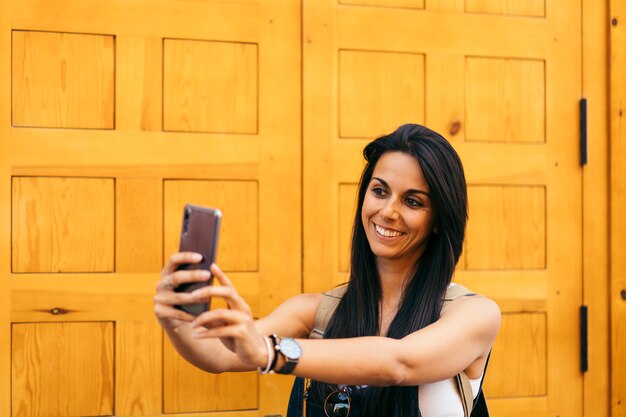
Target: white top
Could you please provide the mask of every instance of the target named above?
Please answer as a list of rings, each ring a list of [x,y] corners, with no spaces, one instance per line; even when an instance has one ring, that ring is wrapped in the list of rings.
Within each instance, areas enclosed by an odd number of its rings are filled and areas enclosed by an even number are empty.
[[[446,380],[433,383],[420,385],[418,390],[419,400],[419,406],[422,417],[464,417],[462,400],[458,390],[455,377]],[[477,397],[480,387],[482,376],[476,379],[469,379],[473,395],[473,399]]]
[[[446,380],[428,384],[423,384],[419,386],[419,406],[422,417],[464,417],[461,395],[458,390],[455,377]],[[482,376],[476,379],[469,379],[472,390],[473,398],[477,397],[479,390]],[[455,283],[451,283],[449,287],[455,286]]]

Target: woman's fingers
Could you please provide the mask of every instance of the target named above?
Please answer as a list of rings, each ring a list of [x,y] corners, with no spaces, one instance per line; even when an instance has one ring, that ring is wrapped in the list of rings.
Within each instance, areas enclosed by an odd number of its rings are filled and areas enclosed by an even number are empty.
[[[192,323],[192,328],[203,328],[208,329],[236,325],[246,325],[251,321],[251,317],[244,312],[231,309],[216,309],[203,313],[195,318]]]
[[[210,271],[220,284],[220,286],[212,286],[211,289],[205,288],[197,290],[198,295],[202,296],[202,291],[206,290],[209,292],[213,291],[212,296],[219,296],[225,299],[229,308],[241,310],[251,315],[251,309],[245,301],[239,294],[231,281],[225,273],[221,270],[217,264],[213,263],[210,267]]]
[[[181,292],[166,292],[162,291],[156,293],[153,298],[154,304],[174,305],[193,304],[197,303],[196,299],[191,293]]]
[[[188,322],[192,322],[196,317],[185,312],[168,305],[160,303],[155,303],[154,308],[154,313],[157,318],[170,318],[182,321]]]
[[[217,264],[213,263],[210,267],[210,270],[217,279],[222,286],[228,286],[232,287],[233,285],[232,281],[227,277]]]
[[[167,264],[163,269],[161,275],[164,276],[170,274],[176,270],[180,265],[185,264],[196,264],[202,261],[202,255],[198,253],[192,252],[180,252],[172,254]]]
[[[178,270],[180,271],[175,271],[169,274],[165,274],[162,278],[156,285],[156,291],[171,291],[180,285],[185,283],[204,282],[209,280],[211,276],[211,272],[204,270]]]
[[[208,286],[197,289],[191,293],[194,297],[195,301],[199,303],[203,303],[214,297],[216,297],[224,299],[229,309],[237,310],[243,312],[249,317],[251,314],[251,309],[242,297],[241,297],[233,286],[226,286],[222,285],[220,286]]]

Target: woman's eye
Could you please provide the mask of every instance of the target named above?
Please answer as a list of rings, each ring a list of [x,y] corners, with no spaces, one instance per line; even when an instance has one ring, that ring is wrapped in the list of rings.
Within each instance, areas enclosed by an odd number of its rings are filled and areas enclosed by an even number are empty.
[[[411,207],[422,207],[423,205],[421,201],[412,198],[408,198],[406,199],[407,205],[409,205]]]
[[[380,197],[384,197],[386,194],[385,190],[382,188],[378,187],[374,187],[373,186],[372,191],[376,196]]]

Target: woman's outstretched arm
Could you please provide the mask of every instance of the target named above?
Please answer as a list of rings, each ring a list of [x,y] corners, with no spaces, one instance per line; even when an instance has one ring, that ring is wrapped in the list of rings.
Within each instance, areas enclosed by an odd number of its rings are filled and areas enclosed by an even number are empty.
[[[307,377],[324,382],[338,384],[386,386],[393,385],[417,385],[447,379],[465,370],[470,378],[479,378],[500,326],[500,311],[496,303],[482,296],[461,297],[450,303],[442,312],[441,318],[436,322],[401,339],[375,336],[343,339],[297,340],[302,348],[302,355],[293,373],[299,376]],[[281,326],[259,326],[254,333],[238,310],[238,295],[226,277],[221,273],[215,274],[223,285],[219,287],[207,287],[197,292],[197,302],[205,301],[212,297],[224,298],[231,309],[217,309],[204,313],[194,320],[193,326],[198,329],[197,337],[224,340],[243,362],[252,367],[263,367],[267,360],[267,351],[262,346],[262,336]],[[296,300],[288,308],[276,310],[276,323],[282,323],[290,319],[283,314],[296,314],[299,310]],[[318,301],[312,303],[303,327],[310,329]],[[280,369],[284,359],[280,356],[276,369]],[[291,335],[277,332],[280,337],[287,337]]]
[[[161,278],[156,286],[157,293],[154,297],[154,313],[175,348],[187,361],[200,368],[212,373],[219,373],[229,371],[247,371],[256,369],[255,363],[243,361],[233,350],[232,338],[208,338],[198,337],[204,331],[195,325],[196,317],[174,307],[174,305],[198,303],[198,297],[194,294],[176,292],[172,290],[183,283],[207,281],[211,275],[209,271],[197,270],[176,270],[178,265],[198,262],[202,259],[198,254],[184,252],[173,254],[161,274]],[[256,351],[252,356],[263,356],[267,362],[267,349],[262,335],[274,333],[292,337],[306,337],[310,330],[322,294],[302,294],[288,300],[282,304],[268,316],[259,320],[254,320],[249,307],[236,292],[230,281],[217,266],[213,266],[214,274],[225,287],[212,287],[217,295],[231,292],[227,301],[231,307],[229,311],[237,317],[238,331],[248,335],[248,348],[252,351]],[[225,326],[227,322],[221,321],[218,325]]]

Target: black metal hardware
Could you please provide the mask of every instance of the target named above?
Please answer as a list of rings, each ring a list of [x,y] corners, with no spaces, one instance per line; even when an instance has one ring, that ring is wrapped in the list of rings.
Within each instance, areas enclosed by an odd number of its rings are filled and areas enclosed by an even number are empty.
[[[588,160],[587,155],[587,99],[583,97],[580,101],[580,165],[582,166],[586,165]]]
[[[588,372],[588,308],[585,304],[580,307],[580,368],[582,373]]]

